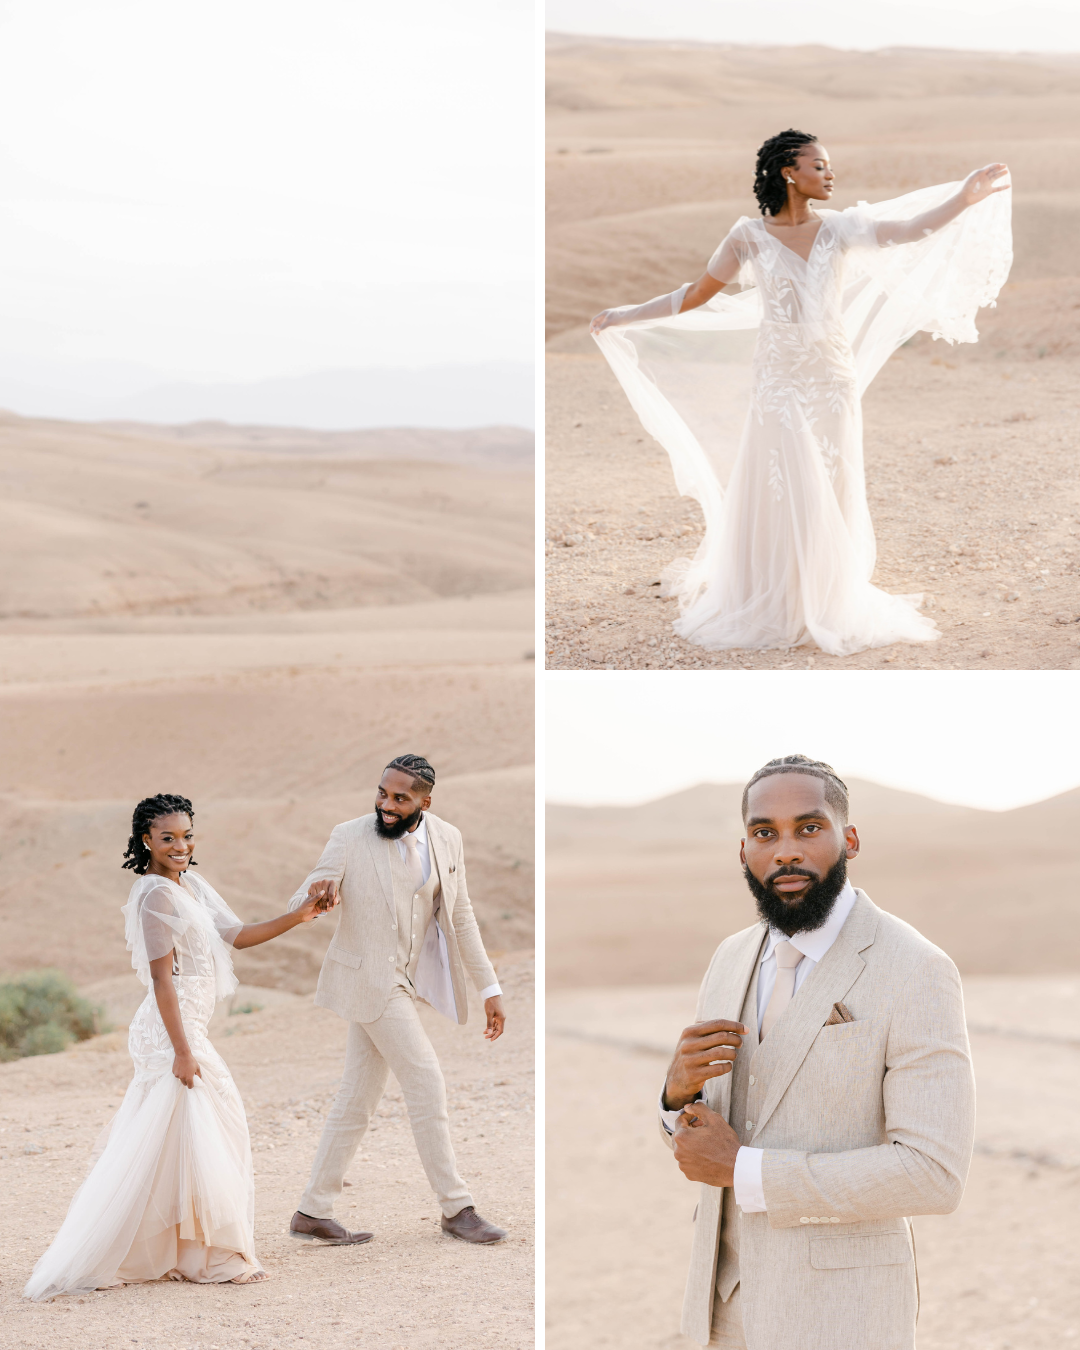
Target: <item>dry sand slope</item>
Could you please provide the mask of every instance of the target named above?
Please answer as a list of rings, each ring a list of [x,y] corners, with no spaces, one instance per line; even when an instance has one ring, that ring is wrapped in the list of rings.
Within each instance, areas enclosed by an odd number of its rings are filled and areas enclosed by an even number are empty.
[[[1078,197],[1060,167],[1079,144],[1080,63],[1075,59],[908,52],[858,53],[815,48],[757,49],[555,38],[549,50],[547,520],[547,665],[558,668],[730,667],[905,668],[1074,668],[1080,660],[1076,619],[1080,616],[1077,385],[1080,350],[1080,278],[1073,225]],[[811,130],[827,143],[839,178],[835,206],[888,198],[929,182],[949,181],[994,158],[1013,168],[1016,262],[996,310],[981,312],[979,345],[952,347],[919,336],[888,363],[865,399],[867,482],[880,553],[874,582],[895,593],[922,590],[944,637],[835,659],[809,647],[786,653],[705,653],[669,633],[674,604],[659,602],[656,580],[670,558],[692,554],[702,534],[697,504],[676,496],[666,455],[644,433],[587,332],[587,320],[602,307],[648,299],[700,274],[715,245],[739,215],[757,213],[750,189],[754,151],[764,137],[789,124]]]
[[[56,964],[127,1024],[132,980],[119,911],[131,880],[119,867],[135,801],[162,790],[194,799],[200,868],[246,921],[280,913],[338,822],[370,811],[381,767],[404,749],[427,754],[439,774],[432,808],[462,828],[475,912],[506,987],[510,1029],[498,1046],[486,1046],[478,1019],[462,1030],[431,1020],[451,1087],[456,1139],[482,1208],[513,1229],[509,1246],[484,1253],[442,1240],[399,1100],[392,1091],[353,1180],[369,1187],[347,1219],[381,1229],[380,1243],[351,1253],[310,1249],[282,1238],[340,1070],[345,1025],[309,1002],[335,917],[236,956],[246,998],[265,1010],[220,1020],[221,1048],[236,1073],[259,1142],[257,1239],[274,1284],[248,1290],[145,1287],[40,1309],[17,1300],[30,1266],[59,1222],[88,1149],[131,1072],[122,1036],[106,1036],[77,1051],[2,1066],[6,1189],[20,1222],[7,1225],[1,1289],[8,1310],[0,1345],[296,1346],[305,1340],[391,1347],[532,1344],[530,951],[532,943],[533,749],[532,485],[515,438],[463,433],[342,437],[334,434],[85,427],[9,419],[0,429],[7,515],[0,654],[0,973]]]
[[[658,1093],[678,1031],[693,1018],[696,985],[560,990],[547,1001],[548,1350],[575,1350],[584,1344],[630,1350],[692,1350],[693,1343],[677,1332],[697,1188],[684,1180],[658,1137],[655,1118]],[[953,1215],[915,1218],[921,1304],[918,1331],[919,1350],[1060,1350],[1078,1343],[1080,1320],[1076,1212],[1080,1194],[1080,1048],[1080,977],[970,977],[963,981],[977,1078],[976,1152],[963,1203]],[[583,1131],[581,1101],[603,1102]]]

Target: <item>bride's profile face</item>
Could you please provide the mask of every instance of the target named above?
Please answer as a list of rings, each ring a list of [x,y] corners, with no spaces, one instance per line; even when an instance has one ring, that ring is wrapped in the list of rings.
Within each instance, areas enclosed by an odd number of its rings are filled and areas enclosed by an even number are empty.
[[[827,151],[819,142],[803,147],[800,151],[795,165],[783,170],[785,178],[792,179],[797,190],[804,196],[815,200],[828,201],[833,191],[834,177]]]
[[[149,832],[143,835],[143,842],[149,850],[151,857],[146,873],[166,876],[175,880],[188,868],[194,848],[194,833],[191,819],[184,812],[160,817],[152,821]]]

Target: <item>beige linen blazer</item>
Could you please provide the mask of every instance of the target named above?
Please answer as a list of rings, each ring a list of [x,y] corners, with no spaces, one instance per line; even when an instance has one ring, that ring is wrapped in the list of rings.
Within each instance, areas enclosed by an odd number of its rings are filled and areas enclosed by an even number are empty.
[[[302,902],[313,882],[332,878],[339,883],[339,923],[324,958],[314,1002],[351,1021],[371,1022],[383,1013],[395,978],[397,943],[395,896],[389,849],[396,846],[376,832],[374,813],[335,826],[316,867],[288,902],[290,912]],[[445,936],[458,1023],[467,1021],[466,972],[479,991],[498,981],[484,948],[467,890],[460,830],[426,811],[425,816],[431,857],[441,888],[437,923]]]
[[[762,1176],[767,1213],[738,1214],[742,1314],[748,1350],[914,1350],[918,1297],[911,1215],[952,1213],[961,1201],[973,1147],[975,1092],[959,975],[949,958],[903,921],[879,909],[859,890],[855,904],[833,946],[813,970],[756,1052],[747,1102],[751,1146],[764,1149]],[[681,1330],[704,1346],[709,1341],[724,1190],[703,1184],[700,1190]],[[757,924],[726,939],[715,952],[700,991],[696,1019],[738,1019],[762,947],[763,929]],[[704,1093],[710,1108],[729,1118],[731,1074],[709,1080]],[[843,1001],[855,1020],[824,1026],[836,1001]]]

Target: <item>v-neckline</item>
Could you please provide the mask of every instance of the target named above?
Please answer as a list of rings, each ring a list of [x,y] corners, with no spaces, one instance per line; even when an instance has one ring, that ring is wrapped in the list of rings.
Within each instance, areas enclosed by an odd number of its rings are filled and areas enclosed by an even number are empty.
[[[773,235],[763,219],[760,222],[766,235],[782,248],[791,253],[806,265],[809,263],[825,223],[824,218],[819,218],[819,224],[814,236],[809,252],[805,258],[782,240]]]

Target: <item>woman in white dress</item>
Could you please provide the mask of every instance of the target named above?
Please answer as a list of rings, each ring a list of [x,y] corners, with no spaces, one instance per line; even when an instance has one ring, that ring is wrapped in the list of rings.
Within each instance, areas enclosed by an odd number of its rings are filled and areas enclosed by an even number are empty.
[[[123,912],[133,967],[149,991],[129,1027],[129,1048],[136,1070],[123,1102],[95,1149],[95,1160],[53,1242],[36,1265],[23,1295],[38,1301],[121,1284],[167,1278],[206,1283],[248,1283],[269,1278],[256,1258],[253,1239],[254,1204],[253,1170],[244,1105],[226,1066],[206,1035],[216,1002],[237,988],[229,947],[252,947],[319,916],[320,902],[307,901],[293,912],[262,923],[244,925],[210,885],[193,872],[193,808],[185,797],[161,794],[137,805],[124,865],[138,874]]]
[[[922,596],[892,596],[870,584],[876,554],[863,477],[861,395],[890,353],[920,329],[953,341],[977,341],[974,314],[997,297],[1012,259],[1005,164],[990,164],[961,182],[924,189],[891,201],[836,211],[815,208],[833,194],[834,176],[826,149],[810,134],[789,130],[765,142],[758,155],[755,191],[763,218],[739,218],[697,282],[638,306],[602,311],[590,328],[646,428],[669,451],[679,492],[696,498],[704,510],[706,535],[694,559],[678,559],[664,572],[665,590],[681,601],[675,632],[703,648],[788,648],[813,641],[826,653],[843,655],[900,641],[928,641],[940,636],[931,620],[918,612]],[[737,294],[719,294],[737,280],[745,288]]]

